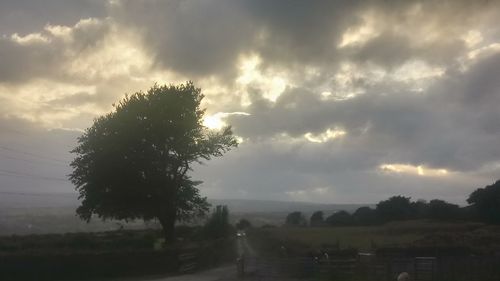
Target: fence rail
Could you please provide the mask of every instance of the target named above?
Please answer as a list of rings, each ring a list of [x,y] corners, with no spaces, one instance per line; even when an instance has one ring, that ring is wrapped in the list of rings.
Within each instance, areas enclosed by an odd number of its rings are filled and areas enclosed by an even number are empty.
[[[304,258],[263,258],[248,257],[239,259],[238,268],[240,275],[250,274],[261,279],[269,279],[285,277],[301,278],[320,277],[331,280],[359,280],[382,281],[396,280],[397,275],[403,272],[408,272],[414,281],[495,281],[500,280],[500,257],[449,257],[445,258],[427,257],[405,258],[374,258],[370,260],[354,259],[326,259]]]

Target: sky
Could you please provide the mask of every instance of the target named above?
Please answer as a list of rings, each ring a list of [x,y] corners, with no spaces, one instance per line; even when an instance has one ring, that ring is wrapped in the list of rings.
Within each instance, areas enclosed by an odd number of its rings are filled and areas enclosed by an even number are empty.
[[[76,146],[76,139],[98,116],[111,111],[113,104],[128,94],[146,90],[154,84],[176,84],[191,80],[204,92],[205,125],[214,130],[230,124],[241,145],[222,157],[193,168],[192,177],[204,181],[200,188],[202,194],[211,198],[261,199],[326,203],[375,203],[394,195],[410,196],[413,200],[439,198],[462,205],[473,190],[490,184],[500,178],[500,1],[376,1],[204,0],[151,1],[123,0],[14,0],[0,2],[0,195],[75,192],[67,177],[72,156],[69,151]]]

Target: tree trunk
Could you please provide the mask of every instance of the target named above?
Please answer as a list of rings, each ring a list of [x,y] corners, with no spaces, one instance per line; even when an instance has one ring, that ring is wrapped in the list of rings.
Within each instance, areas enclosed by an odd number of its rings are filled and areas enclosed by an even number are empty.
[[[175,242],[175,223],[176,219],[175,212],[170,212],[170,214],[165,214],[161,215],[158,217],[160,224],[161,224],[163,233],[165,240],[166,243]]]

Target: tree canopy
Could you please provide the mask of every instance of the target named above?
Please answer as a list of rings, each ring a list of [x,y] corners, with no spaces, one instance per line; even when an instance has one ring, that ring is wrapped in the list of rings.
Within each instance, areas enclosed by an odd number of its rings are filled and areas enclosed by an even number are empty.
[[[327,217],[325,221],[328,225],[335,226],[345,226],[352,225],[353,223],[353,219],[351,215],[347,212],[343,210],[336,212],[328,217]]]
[[[94,124],[79,137],[77,147],[71,152],[77,155],[71,164],[73,170],[69,177],[78,190],[81,203],[76,212],[83,219],[90,220],[94,214],[103,219],[109,218],[120,219],[158,219],[163,228],[166,239],[172,240],[174,236],[173,230],[175,222],[179,220],[188,220],[195,216],[204,214],[208,209],[206,198],[200,196],[197,186],[201,182],[192,180],[188,173],[191,169],[192,164],[220,156],[238,145],[229,126],[216,132],[203,126],[204,109],[199,108],[204,94],[191,82],[178,85],[153,86],[146,93],[140,92],[127,96],[116,104],[113,111],[94,120]]]
[[[214,210],[211,215],[211,216],[206,223],[204,227],[204,235],[214,239],[226,237],[230,235],[233,230],[231,225],[229,222],[229,211],[226,205],[218,205]]]
[[[288,226],[305,226],[307,225],[307,221],[306,220],[302,213],[298,211],[294,211],[296,212],[289,213],[286,218],[285,224]]]
[[[483,220],[496,224],[500,224],[500,179],[493,184],[485,187],[477,189],[473,192],[472,192],[467,200],[468,203],[472,205]]]
[[[398,196],[393,196],[386,200],[379,202],[376,207],[376,210],[379,215],[381,219],[388,221],[397,220],[403,220],[413,218],[415,211],[411,204],[410,197]]]
[[[249,220],[243,218],[241,219],[237,222],[236,227],[237,229],[242,230],[249,228],[253,227],[252,226],[252,225]]]
[[[323,211],[316,211],[311,215],[310,220],[310,225],[313,226],[322,226],[324,223],[324,215]]]

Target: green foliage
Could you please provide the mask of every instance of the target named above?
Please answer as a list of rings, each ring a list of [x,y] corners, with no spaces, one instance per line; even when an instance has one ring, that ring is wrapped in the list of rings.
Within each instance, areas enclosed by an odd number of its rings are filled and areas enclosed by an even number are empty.
[[[305,218],[301,212],[295,211],[297,212],[293,212],[287,215],[285,223],[285,225],[290,226],[306,226],[307,224],[307,222]]]
[[[324,224],[323,212],[321,211],[317,211],[313,213],[310,218],[310,226],[323,226]]]
[[[240,219],[236,225],[236,228],[240,230],[242,230],[252,227],[251,222],[246,219]]]
[[[23,254],[36,252],[46,254],[63,254],[94,251],[99,252],[138,251],[151,249],[156,238],[160,237],[160,232],[153,230],[135,231],[127,230],[122,231],[91,233],[77,233],[55,234],[36,235],[18,236],[14,235],[12,236],[0,237],[0,254]]]
[[[340,211],[336,212],[327,218],[326,221],[327,224],[333,226],[346,226],[353,225],[354,223],[353,217],[347,212],[342,210],[343,211]]]
[[[460,217],[460,207],[457,205],[448,203],[445,201],[437,199],[436,199],[429,201],[428,210],[428,217],[432,219],[441,220],[449,220],[456,219]]]
[[[362,225],[368,225],[375,224],[379,221],[377,213],[374,209],[364,206],[366,207],[361,207],[356,210],[352,215],[355,224]]]
[[[491,223],[500,224],[500,179],[493,184],[488,186],[484,188],[480,188],[471,193],[467,201],[468,203],[472,205],[482,219]]]
[[[452,241],[448,239],[441,239],[434,245],[441,245],[453,241],[458,245],[463,245],[491,250],[494,244],[496,249],[500,249],[500,228],[496,226],[490,226],[479,223],[463,222],[440,222],[424,220],[409,220],[405,221],[397,221],[378,225],[364,226],[325,227],[303,228],[278,227],[274,228],[255,228],[247,232],[248,239],[252,239],[252,246],[254,237],[272,240],[261,248],[272,247],[278,255],[280,245],[284,245],[288,248],[293,248],[302,255],[313,248],[318,250],[327,245],[334,245],[338,243],[341,249],[354,248],[364,251],[372,250],[372,246],[381,247],[402,247],[424,243],[430,235],[445,235],[445,237],[455,237]]]
[[[178,85],[162,86],[155,85],[145,93],[139,92],[125,98],[115,105],[113,111],[94,120],[94,124],[78,139],[78,146],[71,152],[77,154],[71,165],[73,169],[70,178],[80,195],[81,204],[76,213],[83,219],[90,220],[94,214],[103,219],[110,218],[127,220],[140,218],[147,220],[158,218],[164,230],[167,239],[173,239],[173,228],[175,221],[189,220],[194,217],[203,215],[208,209],[206,198],[200,196],[197,186],[200,182],[192,180],[187,174],[193,164],[221,156],[237,144],[230,127],[217,131],[208,130],[203,124],[204,109],[199,108],[203,97],[200,89],[195,87],[192,82]]]
[[[0,237],[0,280],[12,281],[17,280],[99,280],[107,278],[112,278],[165,274],[176,273],[179,267],[179,247],[169,247],[158,250],[153,247],[155,240],[161,236],[161,232],[156,230],[147,230],[135,231],[125,230],[111,232],[55,234],[20,236],[8,236]],[[189,248],[197,257],[197,262],[200,269],[234,260],[234,245],[230,239],[207,240],[205,237],[203,241],[189,241]],[[188,240],[198,231],[198,227],[183,226],[177,234]]]
[[[229,222],[229,212],[227,206],[218,205],[215,209],[211,216],[204,226],[205,231],[204,232],[207,237],[215,239],[227,237],[235,232]]]
[[[429,203],[426,202],[428,201],[421,199],[418,200],[414,202],[411,202],[411,206],[413,210],[413,217],[416,218],[429,218]],[[443,202],[447,203],[444,201],[443,201]]]
[[[410,197],[398,196],[394,196],[386,200],[381,201],[376,205],[376,210],[381,219],[386,221],[399,220],[403,220],[413,218],[415,213],[410,201]]]

